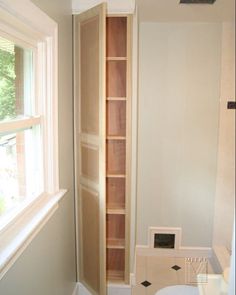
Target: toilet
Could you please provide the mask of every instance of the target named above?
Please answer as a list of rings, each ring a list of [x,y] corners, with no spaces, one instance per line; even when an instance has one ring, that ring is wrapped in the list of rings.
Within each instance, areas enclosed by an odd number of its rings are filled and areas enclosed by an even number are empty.
[[[199,295],[198,288],[196,287],[184,285],[176,285],[172,286],[166,287],[158,291],[155,295]]]

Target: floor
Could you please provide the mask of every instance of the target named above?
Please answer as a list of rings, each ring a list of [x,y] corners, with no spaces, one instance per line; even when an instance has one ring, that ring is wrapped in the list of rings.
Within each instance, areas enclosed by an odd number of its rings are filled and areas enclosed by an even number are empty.
[[[212,267],[208,261],[204,259],[198,258],[190,258],[190,259],[179,257],[168,257],[146,256],[137,256],[136,261],[136,284],[132,290],[132,295],[153,295],[159,290],[165,287],[173,285],[180,285],[185,284],[192,285],[196,285],[196,273],[213,273]]]

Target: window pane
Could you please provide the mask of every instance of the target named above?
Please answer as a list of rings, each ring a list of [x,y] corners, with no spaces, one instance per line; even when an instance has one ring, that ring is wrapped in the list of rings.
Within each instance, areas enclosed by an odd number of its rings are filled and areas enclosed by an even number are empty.
[[[5,120],[9,120],[13,119],[17,117],[26,116],[30,116],[34,114],[33,105],[34,98],[33,95],[33,77],[32,73],[33,59],[33,54],[32,50],[22,48],[10,41],[0,37],[0,121]]]
[[[11,134],[0,137],[0,215],[0,219],[4,215],[14,210],[18,206],[24,202],[39,195],[42,191],[43,184],[42,183],[42,166],[40,138],[40,129],[38,125],[37,127],[14,134]]]

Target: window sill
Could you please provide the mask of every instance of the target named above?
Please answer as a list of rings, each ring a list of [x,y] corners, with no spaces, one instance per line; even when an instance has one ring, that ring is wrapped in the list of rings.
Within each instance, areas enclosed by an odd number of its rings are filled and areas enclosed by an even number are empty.
[[[23,252],[33,239],[52,216],[58,208],[58,204],[59,202],[67,192],[66,190],[60,190],[59,192],[53,195],[46,194],[41,197],[27,210],[19,216],[11,226],[7,227],[1,232],[0,239],[0,279],[2,278]]]

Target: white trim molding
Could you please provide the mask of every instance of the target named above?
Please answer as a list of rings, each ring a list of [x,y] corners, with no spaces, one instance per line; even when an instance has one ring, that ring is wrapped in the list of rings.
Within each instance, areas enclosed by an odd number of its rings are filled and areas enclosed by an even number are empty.
[[[230,266],[231,255],[227,248],[224,246],[213,246],[211,261],[213,267],[217,273],[221,273],[225,270],[224,269]]]
[[[79,283],[76,283],[74,290],[72,294],[73,295],[79,295]]]
[[[131,72],[132,79],[132,83],[131,95],[132,93],[131,102],[131,137],[131,163],[130,196],[130,271],[131,273],[135,271],[134,265],[135,261],[136,232],[136,211],[137,181],[137,152],[138,146],[137,142],[138,134],[138,12],[136,7],[135,11],[132,17],[132,45],[131,43],[132,51],[132,59],[131,63],[132,67],[132,74]]]
[[[149,244],[147,245],[136,245],[135,254],[135,258],[137,255],[142,256],[154,256],[175,257],[193,257],[212,258],[212,255],[213,251],[211,247],[189,247],[183,246],[181,245],[182,229],[178,227],[149,227],[148,234],[148,238]],[[157,233],[168,233],[166,234],[172,233],[176,234],[177,240],[177,244],[174,249],[166,248],[155,248],[153,247],[154,243],[154,234]]]
[[[72,8],[73,14],[77,14],[87,10],[103,2],[107,2],[107,5],[108,13],[119,14],[133,14],[135,10],[135,0],[118,0],[120,1],[114,0],[72,0]]]
[[[57,29],[57,24],[52,19],[29,0],[0,0],[0,13],[1,19],[5,18],[6,22],[12,26],[12,29],[20,30],[24,33],[27,31],[30,36],[34,39],[37,38],[39,39],[47,35],[49,36],[54,34]]]
[[[135,286],[136,284],[136,280],[135,273],[130,273],[130,284],[131,286]],[[135,271],[136,269],[136,263],[134,269]]]
[[[152,256],[173,257],[202,257],[211,258],[212,254],[212,248],[208,247],[181,247],[178,249],[170,249],[150,248],[149,246],[141,245],[137,245],[136,248],[136,255],[143,256]]]

